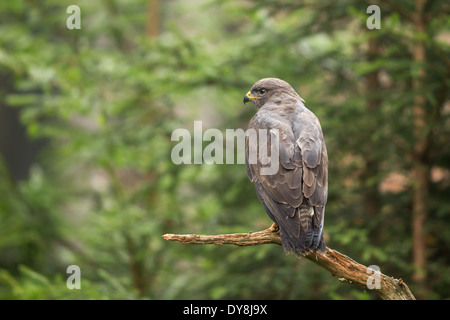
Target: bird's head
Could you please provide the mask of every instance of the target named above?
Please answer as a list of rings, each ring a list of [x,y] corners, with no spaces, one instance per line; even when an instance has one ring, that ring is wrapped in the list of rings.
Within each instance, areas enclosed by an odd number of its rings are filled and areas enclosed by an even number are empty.
[[[290,84],[280,79],[276,78],[263,78],[255,83],[250,90],[244,97],[244,104],[250,101],[252,101],[255,107],[258,109],[267,102],[272,99],[285,95],[301,99],[299,95],[295,91]]]

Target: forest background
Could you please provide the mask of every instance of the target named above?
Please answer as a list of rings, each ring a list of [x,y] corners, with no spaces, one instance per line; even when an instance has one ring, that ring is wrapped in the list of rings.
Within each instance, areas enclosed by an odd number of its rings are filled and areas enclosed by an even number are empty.
[[[450,4],[446,1],[405,0],[369,1],[275,1],[161,0],[47,1],[16,0],[0,2],[0,299],[377,299],[370,290],[343,284],[309,261],[284,254],[280,246],[239,247],[193,246],[164,241],[160,236],[166,233],[220,233],[256,231],[268,227],[271,222],[258,200],[243,164],[173,164],[170,155],[175,143],[170,136],[177,127],[193,130],[194,121],[202,121],[203,129],[246,129],[255,108],[241,103],[244,95],[258,78],[277,77],[290,82],[321,121],[329,154],[329,196],[324,227],[327,245],[366,265],[378,265],[384,274],[403,279],[418,299],[450,299],[450,103]],[[66,287],[69,265],[78,265],[81,271],[81,290]],[[68,29],[67,21],[73,13],[66,10],[71,5],[79,6],[81,14],[80,29]],[[367,8],[374,3],[380,10],[379,28],[369,28],[374,18]]]

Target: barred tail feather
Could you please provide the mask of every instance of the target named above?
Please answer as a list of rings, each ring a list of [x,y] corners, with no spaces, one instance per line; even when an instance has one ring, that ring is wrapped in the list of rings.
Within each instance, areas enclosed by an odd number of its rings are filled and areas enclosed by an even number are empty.
[[[300,224],[299,222],[299,232],[298,237],[288,230],[290,228],[284,228],[282,223],[280,224],[280,234],[281,240],[285,253],[289,253],[293,252],[297,255],[303,255],[316,250],[324,253],[326,248],[323,236],[323,223],[317,227],[314,221],[315,209],[311,206],[303,205],[298,208]]]

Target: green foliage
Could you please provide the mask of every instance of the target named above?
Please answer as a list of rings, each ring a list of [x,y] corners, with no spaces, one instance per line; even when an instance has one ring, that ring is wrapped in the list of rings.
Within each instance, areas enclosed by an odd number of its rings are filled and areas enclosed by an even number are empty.
[[[428,298],[449,298],[448,249],[450,242],[448,227],[450,216],[448,171],[450,162],[448,112],[435,113],[448,98],[449,75],[448,70],[448,19],[438,12],[444,1],[434,1],[427,10],[431,11],[428,35],[415,34],[408,20],[387,5],[382,7],[382,29],[369,31],[365,25],[367,3],[356,1],[325,1],[320,3],[289,1],[160,1],[160,33],[155,39],[145,35],[148,1],[78,1],[82,14],[82,30],[66,29],[68,1],[48,1],[39,5],[19,0],[0,3],[0,80],[8,79],[11,90],[1,89],[1,107],[16,108],[30,138],[46,141],[26,181],[14,181],[0,157],[0,299],[373,299],[373,293],[344,285],[316,266],[291,255],[285,256],[279,246],[261,246],[249,248],[193,246],[165,242],[160,236],[165,233],[204,233],[245,232],[268,227],[271,223],[258,200],[243,165],[173,165],[170,156],[172,148],[171,133],[178,128],[192,129],[194,120],[202,120],[204,128],[245,128],[254,111],[241,103],[243,95],[258,78],[276,76],[293,84],[322,122],[330,159],[329,196],[325,225],[327,244],[363,263],[379,265],[383,273],[402,278],[411,285],[411,193],[414,181],[398,192],[381,192],[380,186],[393,172],[408,176],[412,163],[408,157],[414,145],[412,106],[415,93],[410,85],[420,66],[412,62],[411,43],[419,38],[427,42],[426,83],[428,118],[433,137],[427,165],[444,173],[444,178],[430,182],[430,214],[427,220],[430,280],[426,290]],[[82,290],[68,290],[66,268],[73,264],[80,266]],[[380,80],[374,91],[367,85],[375,72]],[[366,47],[371,40],[376,42],[379,51],[372,55]]]

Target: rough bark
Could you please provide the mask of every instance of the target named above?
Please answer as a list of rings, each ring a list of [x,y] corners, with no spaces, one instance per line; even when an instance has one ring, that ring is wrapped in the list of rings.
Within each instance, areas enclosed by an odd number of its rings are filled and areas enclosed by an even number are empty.
[[[347,256],[327,247],[325,253],[316,252],[307,254],[304,257],[328,271],[335,276],[341,281],[359,285],[368,288],[368,284],[375,284],[374,290],[383,300],[414,300],[416,299],[402,279],[395,279],[381,273],[376,273],[371,269],[355,261]],[[213,244],[218,245],[231,244],[239,246],[251,246],[265,244],[276,244],[281,245],[279,233],[272,232],[269,228],[258,232],[228,234],[210,235],[186,234],[166,234],[161,236],[166,240],[190,244]],[[376,278],[379,282],[371,282]],[[379,286],[375,285],[379,283]]]

